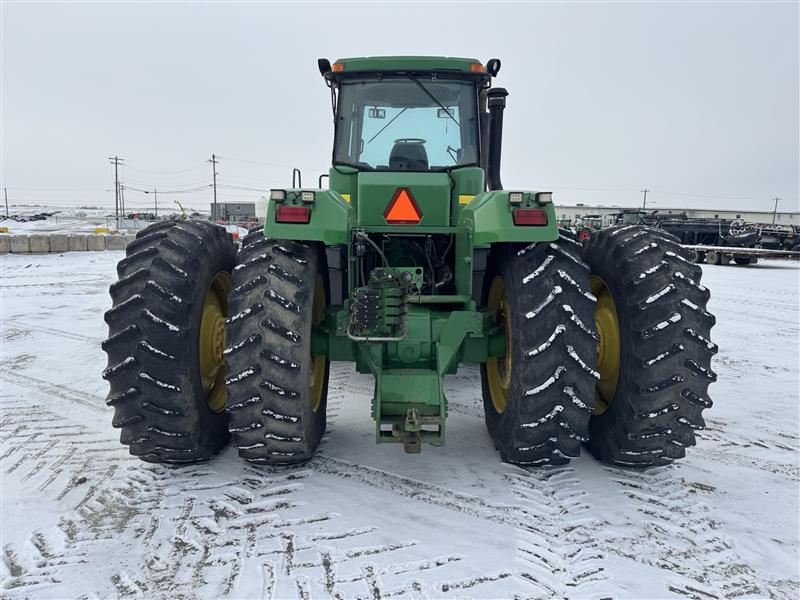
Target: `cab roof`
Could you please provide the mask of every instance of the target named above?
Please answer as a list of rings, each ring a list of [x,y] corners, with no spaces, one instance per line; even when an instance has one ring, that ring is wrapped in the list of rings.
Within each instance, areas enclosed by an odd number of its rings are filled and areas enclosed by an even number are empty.
[[[336,60],[333,66],[333,72],[345,72],[368,71],[372,72],[401,71],[452,71],[476,74],[486,72],[480,60],[470,58],[444,57],[430,56],[381,56],[377,57],[367,57],[343,58]]]

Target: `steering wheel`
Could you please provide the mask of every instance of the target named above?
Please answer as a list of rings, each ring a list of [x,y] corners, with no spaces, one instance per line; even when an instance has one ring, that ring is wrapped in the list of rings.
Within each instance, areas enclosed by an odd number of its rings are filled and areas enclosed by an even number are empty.
[[[422,144],[426,143],[426,140],[421,138],[398,138],[400,139],[395,139],[394,143],[422,143]]]

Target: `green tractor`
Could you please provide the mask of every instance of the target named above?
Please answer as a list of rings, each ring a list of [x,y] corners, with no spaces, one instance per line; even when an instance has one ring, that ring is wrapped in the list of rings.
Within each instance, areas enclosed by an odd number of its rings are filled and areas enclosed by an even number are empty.
[[[590,215],[585,215],[579,219],[577,227],[577,239],[582,242],[588,240],[594,231],[601,230],[603,227],[602,216],[598,214],[594,214]]]
[[[420,452],[421,444],[444,445],[448,407],[442,380],[464,363],[479,364],[487,430],[503,460],[524,465],[564,464],[585,445],[601,461],[638,467],[665,464],[683,456],[704,423],[701,412],[711,405],[706,389],[715,378],[709,363],[717,348],[708,335],[715,318],[705,310],[710,293],[700,284],[701,270],[672,236],[653,228],[628,225],[595,231],[582,243],[558,227],[551,192],[503,189],[499,175],[506,90],[491,86],[501,62],[439,57],[375,57],[317,61],[333,104],[334,138],[328,189],[296,187],[271,190],[265,226],[246,235],[238,249],[223,229],[209,222],[193,220],[158,223],[139,233],[118,266],[119,280],[110,287],[113,306],[105,315],[111,333],[102,346],[107,353],[108,404],[114,408],[113,424],[132,454],[151,462],[182,463],[209,459],[231,439],[242,458],[261,464],[292,464],[310,460],[325,430],[330,362],[354,362],[358,371],[374,376],[373,416],[377,443],[400,443],[408,453]]]

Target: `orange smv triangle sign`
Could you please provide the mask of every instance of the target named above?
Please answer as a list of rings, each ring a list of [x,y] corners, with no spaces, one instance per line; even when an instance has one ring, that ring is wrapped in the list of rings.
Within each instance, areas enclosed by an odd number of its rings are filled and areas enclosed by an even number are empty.
[[[410,189],[406,188],[398,188],[384,213],[384,218],[388,224],[418,224],[421,220],[422,214],[411,193]]]

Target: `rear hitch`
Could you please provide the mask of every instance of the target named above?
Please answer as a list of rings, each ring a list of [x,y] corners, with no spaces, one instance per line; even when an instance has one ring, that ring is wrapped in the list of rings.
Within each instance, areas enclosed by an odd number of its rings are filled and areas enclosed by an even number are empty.
[[[398,424],[393,426],[393,435],[401,440],[404,445],[405,452],[411,454],[416,454],[421,452],[421,446],[420,433],[422,429],[420,418],[415,408],[408,409],[406,418],[402,427]]]

